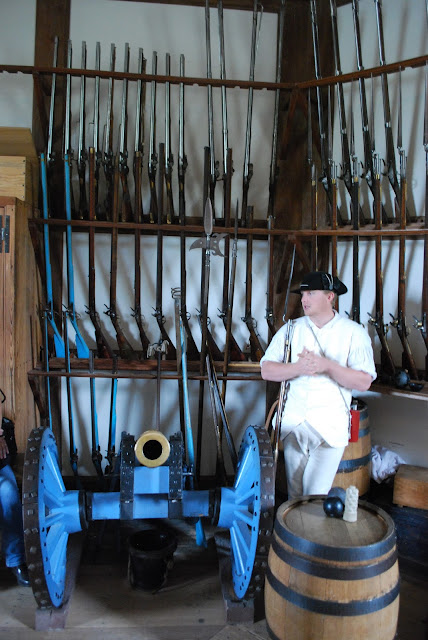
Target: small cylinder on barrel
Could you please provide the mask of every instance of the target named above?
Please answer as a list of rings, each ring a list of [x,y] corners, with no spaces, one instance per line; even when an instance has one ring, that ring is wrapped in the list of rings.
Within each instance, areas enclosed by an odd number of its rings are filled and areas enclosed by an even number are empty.
[[[350,442],[346,447],[332,486],[337,486],[345,489],[351,486],[356,486],[359,491],[359,495],[364,495],[369,491],[370,485],[371,463],[371,439],[367,405],[362,400],[357,400],[357,409],[359,413],[359,429],[357,442]]]
[[[327,517],[323,510],[323,496],[309,496],[285,502],[277,511],[273,542],[269,553],[265,587],[265,611],[269,634],[275,640],[331,640],[335,639],[358,640],[393,640],[396,633],[399,605],[399,577],[394,523],[388,514],[378,508],[363,501],[359,502],[357,521],[350,523],[340,519]]]

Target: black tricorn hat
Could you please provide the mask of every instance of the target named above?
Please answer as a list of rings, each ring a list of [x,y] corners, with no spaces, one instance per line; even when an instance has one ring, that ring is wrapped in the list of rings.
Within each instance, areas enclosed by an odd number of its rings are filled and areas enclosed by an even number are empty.
[[[345,294],[348,290],[346,286],[336,276],[332,276],[326,272],[322,271],[318,271],[314,272],[311,272],[305,275],[298,289],[295,289],[290,292],[299,294],[307,290],[323,290],[332,291],[339,295]]]

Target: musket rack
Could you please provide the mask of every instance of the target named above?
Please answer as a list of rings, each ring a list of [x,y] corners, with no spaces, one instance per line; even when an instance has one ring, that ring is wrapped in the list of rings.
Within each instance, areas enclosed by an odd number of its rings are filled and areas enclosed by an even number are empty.
[[[387,75],[427,66],[428,54],[386,65],[381,51],[379,66],[363,69],[344,75],[336,58],[336,73],[320,77],[316,3],[311,0],[315,66],[315,79],[303,82],[281,82],[281,67],[278,63],[275,83],[254,81],[253,47],[249,81],[212,77],[210,66],[205,77],[185,77],[184,57],[180,55],[180,75],[171,75],[167,53],[165,74],[157,74],[157,53],[152,55],[151,74],[146,71],[147,61],[139,49],[137,73],[129,73],[129,48],[126,44],[124,72],[115,70],[115,49],[112,45],[109,71],[100,69],[98,47],[96,69],[86,69],[86,44],[82,43],[82,68],[73,68],[69,41],[66,67],[57,65],[57,48],[51,66],[0,65],[0,72],[32,74],[44,139],[40,147],[48,151],[41,155],[42,201],[29,223],[44,290],[42,325],[44,336],[43,362],[28,374],[42,417],[51,413],[45,381],[64,377],[69,385],[73,377],[94,378],[182,379],[178,340],[172,340],[166,331],[162,307],[162,261],[163,239],[172,236],[180,237],[180,316],[187,332],[188,377],[200,381],[200,404],[204,381],[208,379],[205,355],[211,353],[219,379],[225,384],[230,380],[260,380],[259,361],[263,352],[251,307],[253,240],[266,241],[269,267],[266,312],[269,340],[281,324],[282,308],[287,299],[283,284],[297,256],[299,264],[293,277],[298,281],[303,271],[326,269],[338,273],[338,240],[352,243],[353,281],[352,318],[360,323],[359,239],[371,239],[376,245],[376,317],[370,318],[381,345],[381,372],[390,383],[397,369],[403,366],[415,381],[428,373],[416,370],[407,339],[405,319],[405,239],[424,238],[425,266],[428,253],[428,217],[409,216],[406,204],[407,183],[402,139],[397,140],[400,159],[400,175],[395,170],[388,176],[396,205],[392,215],[384,211],[380,194],[381,175],[378,156],[373,152],[369,172],[366,158],[364,175],[373,196],[373,211],[365,215],[359,200],[359,173],[352,116],[343,179],[347,192],[337,203],[339,194],[336,165],[332,157],[331,89],[338,86],[338,108],[343,117],[343,87],[370,78],[381,78],[383,91],[387,90]],[[241,89],[248,92],[246,157],[242,179],[241,216],[231,214],[232,150],[224,144],[222,178],[215,166],[212,139],[212,89]],[[214,214],[201,216],[190,215],[185,206],[184,91],[190,85],[208,89],[209,144],[204,151],[203,202],[211,202]],[[275,110],[267,219],[253,221],[253,209],[247,202],[252,169],[249,157],[248,124],[251,120],[253,91],[275,91]],[[293,117],[299,108],[308,123],[308,157],[302,161],[302,174],[311,176],[302,192],[302,201],[295,205],[301,218],[297,224],[286,208],[287,179],[282,180],[278,148],[278,129],[282,135],[282,149],[293,150]],[[397,239],[400,249],[399,317],[393,321],[403,345],[403,363],[394,363],[389,351],[383,314],[382,267],[382,238]],[[137,323],[142,349],[133,349],[120,325],[116,303],[118,238],[126,235],[135,237],[135,296],[131,313]],[[75,306],[71,242],[76,231],[88,233],[89,267],[88,314],[95,330],[96,349],[89,349],[79,330]],[[217,347],[208,326],[209,255],[217,250],[213,242],[216,234],[225,234],[225,256],[222,319],[226,336],[224,350]],[[111,234],[110,300],[106,313],[114,326],[118,350],[106,338],[95,304],[94,242],[97,234]],[[206,258],[202,261],[200,326],[203,339],[198,350],[189,327],[186,305],[185,238],[195,239]],[[154,308],[160,338],[157,343],[146,331],[141,312],[141,239],[157,237],[157,287]],[[234,339],[232,313],[237,240],[246,242],[246,294],[244,319],[249,335],[248,349]],[[169,92],[172,85],[178,85],[180,92],[178,175],[178,209],[173,203]],[[76,159],[78,180],[72,181],[71,114],[71,79],[80,78],[79,149]],[[128,83],[136,84],[135,147],[131,173],[127,144]],[[141,128],[146,103],[150,109],[150,148],[146,156],[150,204],[142,209],[144,134]],[[165,85],[165,142],[155,145],[156,85]],[[85,92],[87,79],[94,80],[94,134],[90,145],[85,142]],[[122,83],[121,119],[118,150],[113,151],[113,83]],[[102,146],[99,139],[99,82],[108,83],[106,129]],[[67,251],[68,305],[63,313],[59,310],[62,293],[62,238],[65,231]],[[60,134],[54,138],[55,86],[61,80],[63,87],[64,122],[60,122]],[[428,275],[424,273],[421,318],[416,325],[426,342],[428,295]],[[223,216],[215,215],[214,189],[217,179],[223,180]],[[76,331],[76,349],[69,349],[68,328],[71,324]],[[387,393],[411,393],[380,384],[377,388]],[[288,106],[287,115],[278,123],[280,103]],[[281,26],[278,33],[278,61],[282,58]],[[287,304],[284,317],[299,313]],[[50,94],[49,118],[43,104]],[[170,346],[166,356],[160,355],[165,342]],[[321,199],[317,192],[317,182],[323,183]],[[302,213],[310,199],[309,216]],[[134,173],[134,180],[128,185],[128,175]],[[201,437],[201,423],[198,427],[198,447]],[[62,196],[64,169],[65,203]],[[428,398],[425,389],[417,395]],[[423,144],[428,155],[428,139]],[[253,31],[252,48],[256,39]]]

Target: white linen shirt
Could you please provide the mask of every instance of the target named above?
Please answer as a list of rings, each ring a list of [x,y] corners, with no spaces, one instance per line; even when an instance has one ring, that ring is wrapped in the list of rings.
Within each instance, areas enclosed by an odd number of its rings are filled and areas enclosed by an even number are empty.
[[[298,425],[304,421],[310,424],[330,446],[337,447],[347,446],[348,441],[349,409],[352,397],[352,390],[340,386],[327,375],[320,374],[313,376],[302,376],[290,380],[288,394],[281,422],[281,438],[283,438]],[[294,331],[291,344],[290,362],[296,362],[304,347],[320,355],[320,348],[313,333],[314,332],[326,357],[343,366],[368,373],[374,380],[376,376],[371,340],[363,327],[355,322],[334,312],[334,318],[320,329],[306,316],[294,320]],[[274,336],[260,363],[265,361],[284,362],[284,339],[287,325],[283,325]]]

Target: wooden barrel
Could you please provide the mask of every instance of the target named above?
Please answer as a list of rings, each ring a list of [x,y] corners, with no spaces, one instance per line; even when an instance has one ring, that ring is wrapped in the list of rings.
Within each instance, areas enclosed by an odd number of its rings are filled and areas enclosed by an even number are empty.
[[[392,640],[396,633],[399,605],[399,577],[394,522],[384,511],[363,501],[359,502],[357,522],[351,523],[324,515],[322,496],[308,496],[286,502],[277,511],[272,545],[269,552],[265,586],[265,608],[267,625],[270,636],[275,640]]]
[[[332,486],[337,486],[345,489],[351,486],[357,486],[360,495],[366,494],[370,487],[371,463],[371,441],[368,411],[367,405],[359,399],[357,409],[360,415],[360,424],[358,438],[358,442],[350,442],[346,447]]]

